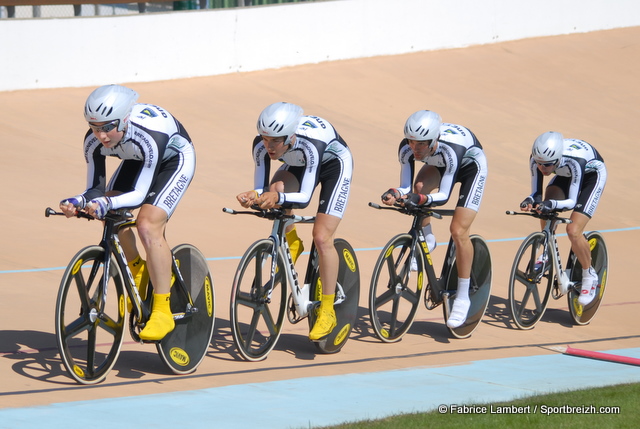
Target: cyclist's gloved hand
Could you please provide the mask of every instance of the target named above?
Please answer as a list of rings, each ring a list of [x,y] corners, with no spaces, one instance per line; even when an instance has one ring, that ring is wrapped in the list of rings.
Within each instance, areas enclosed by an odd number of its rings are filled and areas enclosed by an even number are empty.
[[[107,197],[100,197],[92,200],[88,203],[93,207],[88,212],[98,219],[103,219],[107,213],[111,208],[111,200]]]
[[[555,205],[553,200],[547,200],[540,202],[536,207],[536,211],[541,214],[546,215],[550,213],[555,209]]]
[[[399,199],[401,195],[399,191],[395,188],[391,188],[381,195],[381,199],[384,203],[388,204],[392,204],[397,200]]]
[[[68,217],[74,216],[78,210],[82,210],[85,206],[86,202],[85,198],[81,195],[76,195],[78,196],[73,197],[60,201],[59,206],[63,213]]]
[[[532,206],[533,208],[534,204],[534,200],[531,196],[527,196],[520,204],[520,208],[523,209],[527,209],[527,207]]]
[[[417,208],[418,206],[422,206],[431,204],[432,200],[431,195],[427,195],[416,193],[408,193],[403,201],[405,207],[410,208]]]

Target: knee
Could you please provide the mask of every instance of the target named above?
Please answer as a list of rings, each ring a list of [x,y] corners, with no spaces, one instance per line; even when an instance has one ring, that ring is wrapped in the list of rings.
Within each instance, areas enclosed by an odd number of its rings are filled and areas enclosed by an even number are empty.
[[[570,241],[574,242],[581,239],[583,235],[583,230],[579,227],[572,223],[567,225],[566,231]]]
[[[333,249],[333,239],[330,235],[322,233],[318,233],[313,236],[314,243],[317,249],[320,254],[324,254],[329,251]]]

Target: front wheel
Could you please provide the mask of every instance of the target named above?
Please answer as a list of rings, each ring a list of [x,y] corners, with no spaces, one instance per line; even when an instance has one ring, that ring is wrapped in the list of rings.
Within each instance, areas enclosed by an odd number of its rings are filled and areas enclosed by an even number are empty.
[[[275,346],[282,331],[287,301],[287,282],[285,274],[285,262],[281,252],[275,252],[276,258],[276,273],[272,276],[272,267],[274,251],[274,242],[268,238],[258,241],[251,245],[242,258],[237,269],[231,292],[230,315],[231,329],[234,341],[241,356],[245,359],[251,361],[259,361],[265,359],[269,353]]]
[[[462,339],[470,337],[479,325],[485,313],[491,295],[492,273],[492,261],[487,243],[480,235],[471,235],[470,237],[473,247],[474,255],[471,270],[469,293],[470,305],[465,322],[460,326],[456,328],[448,328],[452,335],[456,338]],[[456,290],[458,277],[457,260],[454,260],[449,273],[447,290]],[[450,310],[455,299],[455,294],[452,298],[448,298],[443,308],[445,320],[448,320]]]
[[[608,273],[608,251],[603,236],[598,232],[594,231],[587,234],[586,236],[591,252],[592,266],[598,274],[598,284],[595,297],[590,303],[583,307],[578,301],[580,295],[581,287],[582,267],[574,253],[570,252],[567,268],[570,272],[570,280],[577,286],[571,288],[567,295],[569,308],[573,321],[579,325],[584,325],[588,324],[597,312],[605,292]]]
[[[189,244],[182,244],[173,249],[175,264],[173,268],[173,282],[171,288],[170,303],[175,322],[175,328],[156,345],[162,359],[175,374],[188,374],[194,372],[205,356],[209,347],[214,329],[215,315],[215,298],[213,282],[206,259],[197,248]]]
[[[90,246],[83,249],[75,255],[64,272],[58,294],[55,312],[55,332],[58,347],[63,364],[73,379],[82,384],[95,384],[103,381],[116,362],[123,341],[125,304],[123,289],[123,276],[114,256],[105,257],[105,250],[99,246]],[[108,261],[109,269],[105,268],[105,261]]]
[[[524,240],[517,252],[511,270],[509,281],[509,306],[513,321],[519,329],[525,330],[532,329],[542,317],[546,309],[553,284],[554,275],[551,257],[541,258],[547,262],[536,265],[536,261],[545,251],[549,256],[550,250],[545,248],[545,234],[541,232],[534,232]]]
[[[348,242],[343,239],[335,239],[334,244],[339,257],[339,268],[336,288],[334,309],[336,316],[336,326],[329,335],[314,343],[321,352],[326,354],[337,353],[347,341],[354,326],[357,317],[360,287],[359,267],[354,250]],[[310,301],[320,301],[322,293],[322,286],[317,268],[313,273],[311,284],[315,286],[310,290]],[[315,311],[311,311],[309,317],[309,327],[312,328],[315,321]],[[310,256],[310,261],[316,259]]]
[[[413,251],[415,266],[412,267],[411,247],[413,242],[411,235],[407,234],[401,234],[392,238],[382,250],[377,260],[372,274],[369,295],[369,313],[372,327],[376,336],[383,342],[390,343],[399,341],[410,328],[414,320],[424,287],[423,260],[422,256],[417,253],[422,251],[416,247]]]

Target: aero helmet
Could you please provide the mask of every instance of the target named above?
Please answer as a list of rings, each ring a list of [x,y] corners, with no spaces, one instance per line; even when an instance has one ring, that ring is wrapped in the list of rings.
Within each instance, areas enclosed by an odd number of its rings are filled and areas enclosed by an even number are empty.
[[[550,163],[552,162],[557,163],[562,157],[564,146],[564,139],[562,134],[557,132],[550,131],[542,134],[535,139],[532,149],[532,156],[535,161],[539,163]]]
[[[84,115],[87,122],[109,122],[118,120],[118,131],[123,131],[128,122],[131,111],[138,98],[138,93],[131,89],[118,85],[105,85],[94,90],[87,99],[84,110]]]
[[[257,122],[257,130],[260,135],[271,137],[286,137],[284,145],[289,145],[293,136],[297,130],[300,119],[303,113],[303,108],[294,104],[283,102],[279,102],[270,105],[263,110],[260,115]]]
[[[439,137],[440,133],[440,128],[442,121],[440,115],[434,112],[426,110],[420,110],[411,115],[406,121],[404,129],[404,134],[407,139],[421,141],[432,140],[430,147],[431,149]]]

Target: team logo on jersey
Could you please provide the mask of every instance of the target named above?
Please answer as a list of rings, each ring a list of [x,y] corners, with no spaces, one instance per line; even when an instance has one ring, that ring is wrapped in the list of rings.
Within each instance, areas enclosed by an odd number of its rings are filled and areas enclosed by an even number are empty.
[[[312,128],[317,128],[317,126],[313,123],[309,121],[306,121],[301,125],[304,126]]]
[[[158,115],[157,113],[152,110],[148,109],[150,108],[146,108],[141,111],[142,115],[143,114],[150,117],[157,117]]]

